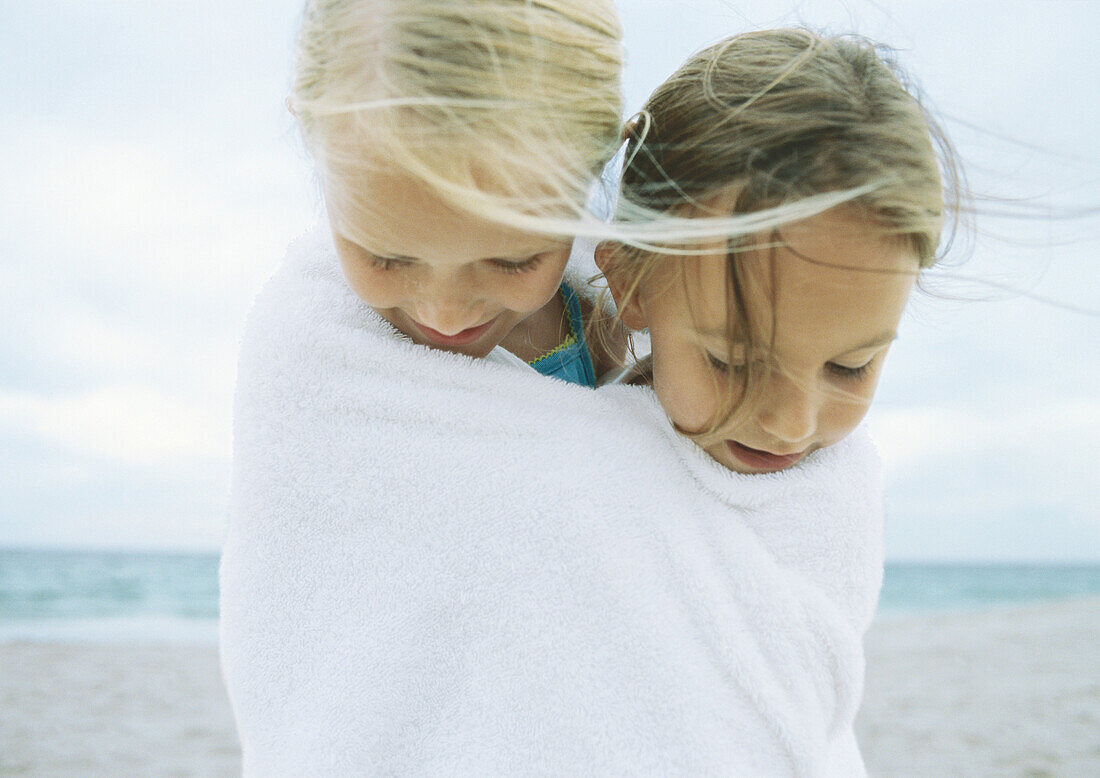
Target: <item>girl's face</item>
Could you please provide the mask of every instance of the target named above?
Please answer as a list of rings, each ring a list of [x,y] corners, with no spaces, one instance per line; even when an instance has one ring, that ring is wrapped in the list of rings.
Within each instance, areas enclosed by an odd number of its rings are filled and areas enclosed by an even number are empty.
[[[516,326],[550,302],[560,284],[570,250],[570,243],[549,236],[518,232],[454,210],[427,189],[408,178],[378,172],[357,183],[379,207],[361,218],[371,221],[357,224],[359,234],[371,236],[370,245],[361,245],[342,234],[334,219],[331,226],[346,280],[357,295],[398,330],[418,344],[482,358],[507,337]]]
[[[747,251],[738,256],[747,269],[744,292],[761,343],[775,341],[759,406],[735,426],[720,429],[721,440],[705,447],[714,460],[742,474],[778,471],[793,465],[810,452],[839,442],[858,425],[870,404],[885,358],[916,276],[919,260],[902,240],[889,238],[861,219],[826,213],[782,230],[786,245],[774,250]],[[688,432],[705,431],[731,393],[740,391],[737,374],[749,360],[765,360],[767,355],[746,353],[740,338],[728,338],[727,256],[724,246],[711,254],[668,262],[676,265],[642,289],[622,313],[628,326],[649,329],[652,345],[652,385],[664,409],[679,428]]]

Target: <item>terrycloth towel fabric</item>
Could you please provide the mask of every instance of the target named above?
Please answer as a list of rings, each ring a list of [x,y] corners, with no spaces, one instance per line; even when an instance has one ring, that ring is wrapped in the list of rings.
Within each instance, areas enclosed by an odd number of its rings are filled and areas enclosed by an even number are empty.
[[[242,346],[236,411],[232,514],[221,567],[222,662],[249,776],[632,775],[814,776],[864,773],[852,731],[863,675],[861,643],[881,581],[881,498],[876,455],[860,433],[783,473],[760,476],[731,475],[671,429],[650,390],[624,386],[590,390],[540,376],[505,359],[476,360],[419,347],[400,337],[346,288],[328,234],[319,230],[297,241],[255,305]]]

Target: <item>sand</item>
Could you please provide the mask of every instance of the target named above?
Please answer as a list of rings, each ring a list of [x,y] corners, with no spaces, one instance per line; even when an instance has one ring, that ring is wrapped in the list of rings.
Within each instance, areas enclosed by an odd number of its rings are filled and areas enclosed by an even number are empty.
[[[866,763],[874,776],[1030,776],[1100,777],[1100,597],[1020,608],[879,622],[873,626],[867,640],[868,672],[863,706],[856,726]]]
[[[114,778],[122,776],[232,776],[240,773],[239,749],[232,716],[221,680],[216,648],[209,646],[149,645],[98,646],[20,642],[0,646],[0,775],[60,778],[70,776]]]
[[[868,636],[868,687],[858,726],[863,751],[872,776],[1100,776],[1100,598],[971,613],[880,620]],[[239,773],[239,753],[214,647],[146,644],[114,646],[52,643],[14,642],[0,645],[0,776],[229,776]]]

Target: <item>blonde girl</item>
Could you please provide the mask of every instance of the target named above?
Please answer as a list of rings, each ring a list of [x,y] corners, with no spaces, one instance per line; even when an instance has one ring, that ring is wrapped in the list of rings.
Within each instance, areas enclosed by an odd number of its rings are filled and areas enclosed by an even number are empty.
[[[300,34],[290,107],[297,119],[320,181],[333,239],[347,282],[360,298],[401,334],[417,343],[480,358],[499,345],[547,374],[590,386],[607,356],[597,351],[594,365],[586,346],[580,318],[591,310],[562,279],[572,240],[552,227],[577,221],[590,184],[617,146],[621,114],[620,79],[620,31],[613,4],[607,0],[311,0],[307,5]]]
[[[696,54],[656,91],[626,132],[626,160],[621,183],[620,219],[644,211],[698,217],[751,214],[828,193],[848,192],[850,199],[817,215],[735,238],[679,248],[687,257],[604,242],[597,255],[627,326],[650,331],[653,354],[623,378],[652,386],[672,423],[726,468],[745,473],[780,471],[849,435],[865,414],[918,271],[936,262],[945,210],[944,168],[950,193],[956,180],[949,147],[896,70],[869,42],[793,29],[757,32],[734,37]]]

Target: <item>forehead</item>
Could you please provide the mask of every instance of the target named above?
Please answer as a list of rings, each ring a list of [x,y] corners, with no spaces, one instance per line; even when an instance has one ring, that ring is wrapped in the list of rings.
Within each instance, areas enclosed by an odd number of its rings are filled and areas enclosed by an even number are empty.
[[[917,274],[918,260],[906,242],[886,235],[863,219],[824,214],[781,230],[781,246],[748,250],[735,255],[741,272],[742,294],[749,309],[751,326],[764,342],[775,338],[777,351],[842,351],[856,343],[895,330]],[[728,258],[722,251],[688,263],[684,277],[686,297],[697,329],[707,332],[726,332],[729,315]]]
[[[561,241],[550,236],[516,230],[490,221],[455,207],[424,183],[404,174],[372,169],[345,176],[326,185],[326,196],[332,209],[339,210],[346,238],[381,256],[406,257],[434,263],[458,264],[489,258],[519,258],[543,251]]]

